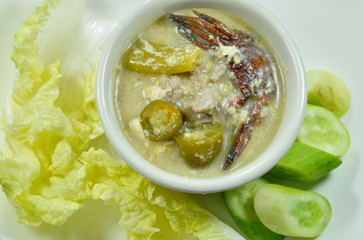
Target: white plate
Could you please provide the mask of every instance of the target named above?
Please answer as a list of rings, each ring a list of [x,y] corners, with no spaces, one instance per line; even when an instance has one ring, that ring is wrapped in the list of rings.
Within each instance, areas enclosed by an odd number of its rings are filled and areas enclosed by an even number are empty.
[[[344,1],[340,0],[257,0],[268,9],[283,23],[294,39],[301,53],[306,69],[319,68],[333,72],[344,80],[351,92],[352,98],[351,108],[342,119],[348,128],[352,141],[350,149],[343,158],[343,164],[327,177],[315,184],[300,184],[301,188],[317,191],[329,199],[333,208],[333,216],[329,225],[319,240],[344,239],[363,239],[363,191],[361,186],[363,182],[363,149],[360,145],[363,139],[362,123],[363,81],[361,72],[363,51],[363,32],[361,26],[363,19],[363,1],[357,0]],[[126,239],[123,231],[117,225],[118,219],[117,208],[110,206],[105,206],[99,202],[93,201],[87,202],[85,207],[71,217],[64,226],[43,226],[36,228],[29,227],[18,224],[14,211],[1,191],[0,197],[0,239],[28,240],[57,239]],[[40,0],[0,0],[0,109],[4,106],[6,96],[11,90],[12,82],[15,77],[16,71],[10,59],[13,37],[19,25],[41,2]],[[134,6],[125,1],[107,0],[87,0],[90,7],[101,14],[109,14],[113,15],[125,13],[127,9]],[[219,194],[195,195],[196,200],[202,202],[204,206],[233,227],[235,227],[222,202]],[[133,4],[144,0],[136,0]]]

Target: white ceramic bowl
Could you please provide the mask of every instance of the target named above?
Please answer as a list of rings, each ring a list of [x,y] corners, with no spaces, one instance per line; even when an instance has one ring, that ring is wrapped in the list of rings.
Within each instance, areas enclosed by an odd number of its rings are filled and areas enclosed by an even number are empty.
[[[303,119],[306,100],[306,85],[303,65],[298,52],[289,35],[279,22],[266,10],[259,5],[250,0],[148,0],[133,10],[122,20],[110,39],[101,58],[97,75],[96,98],[100,115],[106,135],[117,152],[133,169],[152,181],[163,186],[177,190],[188,192],[201,193],[219,192],[242,185],[261,176],[271,169],[288,150],[296,138]],[[141,156],[128,142],[120,126],[115,109],[114,103],[116,68],[124,51],[141,31],[159,17],[169,12],[181,9],[198,7],[213,8],[223,10],[239,16],[265,37],[275,52],[280,63],[285,72],[286,88],[286,107],[279,130],[268,148],[253,162],[243,167],[221,176],[209,178],[187,178],[167,172],[155,166]]]

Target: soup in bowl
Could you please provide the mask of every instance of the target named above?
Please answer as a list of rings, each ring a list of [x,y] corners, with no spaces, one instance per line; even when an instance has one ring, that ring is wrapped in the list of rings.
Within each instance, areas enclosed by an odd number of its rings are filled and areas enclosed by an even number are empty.
[[[146,2],[130,14],[115,31],[102,57],[97,78],[97,100],[100,116],[107,136],[117,152],[128,164],[142,175],[163,186],[182,191],[203,193],[223,191],[246,183],[264,174],[276,164],[294,142],[302,122],[306,98],[306,90],[303,67],[298,53],[291,39],[282,26],[262,7],[250,1],[177,1],[171,2],[157,0]]]

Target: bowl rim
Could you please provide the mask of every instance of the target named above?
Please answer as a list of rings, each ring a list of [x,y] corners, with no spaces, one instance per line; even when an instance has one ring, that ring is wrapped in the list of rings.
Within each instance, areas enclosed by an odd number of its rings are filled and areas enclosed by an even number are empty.
[[[205,193],[220,192],[240,186],[261,176],[271,169],[288,150],[296,139],[303,120],[305,110],[307,94],[304,65],[296,46],[289,34],[280,22],[267,10],[256,2],[249,0],[179,0],[175,1],[163,0],[150,0],[142,3],[139,7],[132,10],[124,17],[111,35],[100,58],[96,79],[96,102],[98,110],[105,133],[111,144],[119,156],[133,169],[153,182],[168,188],[184,192]],[[300,81],[295,81],[295,88],[302,90],[286,97],[296,99],[294,107],[290,107],[289,118],[287,119],[286,108],[280,125],[285,125],[283,131],[279,130],[272,141],[275,149],[268,149],[252,162],[243,167],[219,176],[206,178],[184,177],[165,171],[154,165],[140,155],[127,140],[121,128],[114,105],[114,99],[111,85],[114,80],[111,76],[116,72],[115,64],[119,61],[123,50],[120,43],[121,38],[125,38],[127,43],[136,37],[136,33],[140,31],[149,24],[151,19],[155,19],[171,11],[188,8],[200,8],[198,7],[215,8],[235,14],[242,9],[250,11],[250,14],[257,15],[259,19],[270,25],[264,28],[273,27],[274,33],[281,38],[293,64],[293,68],[288,71],[293,72]],[[139,24],[139,28],[134,28],[128,35],[125,29],[133,24]],[[273,155],[275,159],[268,161],[261,161],[269,155]],[[276,143],[277,138],[285,140],[286,144]],[[141,21],[140,16],[144,17],[145,24],[135,22]],[[117,58],[115,51],[120,53]],[[262,29],[256,29],[263,34]],[[126,35],[121,37],[122,32]]]

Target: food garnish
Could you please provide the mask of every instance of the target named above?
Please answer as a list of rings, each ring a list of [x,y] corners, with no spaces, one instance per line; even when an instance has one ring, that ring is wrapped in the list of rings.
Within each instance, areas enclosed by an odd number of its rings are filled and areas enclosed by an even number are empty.
[[[255,180],[237,188],[233,189],[223,192],[223,198],[225,203],[228,210],[235,222],[241,230],[246,236],[250,240],[282,240],[286,237],[284,235],[278,234],[272,231],[268,228],[261,222],[254,209],[254,199],[256,191],[262,186],[269,183],[268,181],[263,178],[259,178]]]
[[[330,111],[322,107],[308,104],[306,110],[304,120],[297,139],[300,142],[306,144],[324,151],[336,156],[341,156],[349,149],[350,143],[350,136],[348,131],[344,125],[338,117]]]
[[[279,239],[284,239],[284,235],[292,237],[316,237],[322,234],[331,219],[332,209],[328,200],[317,192],[305,191],[290,186],[294,181],[303,182],[315,182],[342,164],[340,157],[348,150],[350,142],[349,133],[336,114],[325,108],[308,104],[304,121],[297,140],[286,154],[264,177],[279,184],[269,184],[264,178],[257,179],[243,186],[224,192],[223,196],[228,210],[237,224],[250,240]],[[315,69],[309,73],[315,75],[313,85],[323,89],[327,78],[319,78],[323,76],[335,76],[327,72]],[[283,186],[284,180],[290,180],[289,187]],[[268,236],[270,230],[277,235]],[[337,99],[329,99],[333,102],[337,102]],[[334,97],[332,93],[328,98]],[[346,91],[347,96],[351,95]],[[265,228],[269,229],[267,233]]]
[[[299,142],[295,142],[288,152],[268,173],[277,177],[289,180],[297,181],[310,182],[316,181],[330,172],[334,169],[341,165],[342,161],[339,157],[333,155],[318,149],[305,144]]]
[[[14,208],[20,223],[32,226],[38,226],[44,223],[52,225],[62,225],[89,200],[97,200],[109,205],[117,205],[120,211],[120,225],[127,233],[128,239],[168,239],[179,240],[192,239],[227,240],[244,239],[231,228],[201,207],[186,194],[166,189],[153,183],[141,176],[115,155],[105,135],[96,109],[94,89],[96,68],[99,60],[99,51],[104,45],[106,36],[116,27],[117,23],[103,18],[90,11],[83,1],[60,1],[46,0],[20,27],[15,37],[12,58],[18,71],[13,90],[10,96],[4,118],[0,120],[0,187]]]
[[[276,233],[283,235],[295,237],[317,237],[322,233],[330,221],[332,213],[331,205],[327,199],[318,193],[310,191],[306,191],[277,184],[265,184],[256,191],[254,198],[254,208],[258,217],[265,226]]]
[[[330,72],[324,70],[318,69],[313,69],[306,72],[306,77],[308,88],[308,103],[313,105],[317,105],[325,108],[331,111],[339,117],[345,114],[349,108],[351,99],[349,90],[343,81],[338,77]]]

